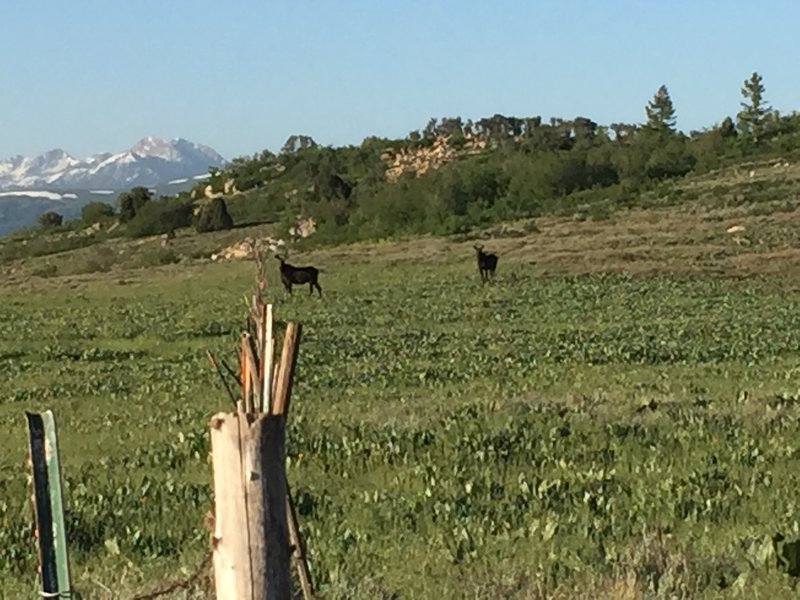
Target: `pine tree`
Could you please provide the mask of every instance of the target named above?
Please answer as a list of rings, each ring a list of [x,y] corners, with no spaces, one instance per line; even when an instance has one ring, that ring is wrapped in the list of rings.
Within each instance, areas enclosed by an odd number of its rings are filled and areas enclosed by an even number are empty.
[[[762,78],[757,72],[753,72],[750,78],[744,81],[741,92],[746,101],[741,103],[742,109],[737,116],[737,126],[743,133],[751,135],[756,143],[760,140],[764,132],[768,116],[772,109],[765,104],[764,95],[765,89]]]
[[[666,86],[662,85],[657,91],[652,99],[645,109],[647,118],[647,127],[658,132],[674,132],[676,124],[675,110]]]
[[[735,137],[737,134],[735,126],[731,117],[727,116],[720,124],[718,127],[718,131],[719,131],[722,138]]]
[[[119,216],[119,220],[124,223],[132,220],[141,209],[153,198],[148,188],[141,186],[133,187],[129,192],[124,192],[118,196],[117,201],[120,211]]]

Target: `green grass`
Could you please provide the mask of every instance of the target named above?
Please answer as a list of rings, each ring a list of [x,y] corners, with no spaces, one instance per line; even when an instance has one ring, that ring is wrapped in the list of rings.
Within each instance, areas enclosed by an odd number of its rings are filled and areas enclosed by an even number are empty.
[[[299,289],[290,300],[272,285],[278,320],[302,320],[304,328],[288,435],[289,479],[295,491],[314,578],[324,598],[714,597],[738,590],[747,597],[787,597],[794,582],[777,564],[771,536],[779,532],[790,542],[800,538],[797,510],[800,401],[797,364],[800,357],[800,294],[793,280],[766,277],[730,278],[605,275],[535,277],[503,263],[496,282],[481,287],[470,263],[360,262],[344,259],[324,265],[322,300]],[[230,405],[205,356],[206,348],[231,361],[252,280],[251,263],[159,268],[123,286],[111,274],[70,287],[50,278],[38,293],[0,290],[0,424],[7,433],[0,442],[0,589],[10,599],[34,594],[34,552],[25,468],[24,410],[53,409],[59,424],[74,583],[88,598],[124,597],[150,588],[182,566],[191,568],[208,548],[202,516],[212,508],[207,428],[208,417]]]

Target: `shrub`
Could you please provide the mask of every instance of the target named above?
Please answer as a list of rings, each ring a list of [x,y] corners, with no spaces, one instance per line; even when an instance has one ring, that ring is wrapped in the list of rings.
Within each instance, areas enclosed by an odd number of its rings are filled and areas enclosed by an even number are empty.
[[[63,216],[55,212],[51,211],[47,211],[38,216],[38,223],[43,227],[49,228],[50,227],[57,227],[61,225],[63,221]]]
[[[57,265],[50,263],[45,263],[45,264],[38,266],[32,270],[32,275],[38,277],[45,278],[52,277],[56,275],[58,271]]]
[[[112,206],[103,202],[95,201],[84,205],[81,210],[81,220],[87,224],[104,221],[114,216],[115,212]]]
[[[152,197],[149,189],[141,186],[136,186],[129,191],[121,193],[117,200],[119,207],[119,214],[120,221],[124,223],[130,221],[141,211],[143,207],[149,203]]]
[[[181,257],[172,250],[159,248],[153,248],[137,255],[135,262],[136,267],[155,267],[178,263]]]
[[[103,246],[99,246],[86,253],[75,254],[72,258],[64,264],[60,270],[61,274],[66,275],[82,274],[86,273],[109,272],[119,261],[119,255],[111,248]]]
[[[245,196],[241,195],[226,203],[226,207],[234,223],[239,224],[274,223],[281,218],[282,198],[278,193],[271,193],[264,190],[251,192]]]
[[[149,202],[141,207],[134,218],[127,224],[126,233],[133,237],[140,237],[167,233],[176,229],[190,226],[192,217],[192,205],[190,201],[173,198],[166,198],[157,201]]]
[[[201,208],[195,223],[195,228],[197,232],[201,233],[231,229],[234,224],[230,214],[228,213],[225,201],[221,198],[215,198]]]

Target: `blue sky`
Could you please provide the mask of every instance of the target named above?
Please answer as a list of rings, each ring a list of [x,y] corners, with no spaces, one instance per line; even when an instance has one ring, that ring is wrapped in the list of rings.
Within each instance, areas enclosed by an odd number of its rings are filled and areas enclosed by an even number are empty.
[[[755,70],[764,77],[767,101],[784,113],[800,108],[800,79],[798,75],[800,2],[773,0],[767,5],[737,0],[652,2],[648,0],[457,1],[305,0],[288,1],[132,0],[5,0],[0,6],[0,53],[4,58],[0,78],[0,159],[16,154],[33,155],[58,146],[76,156],[124,149],[146,134],[185,138],[212,146],[227,158],[280,147],[293,132],[310,135],[321,144],[357,144],[367,135],[398,137],[423,127],[430,117],[457,116],[475,119],[497,113],[516,116],[586,116],[602,124],[643,121],[645,105],[662,83],[667,85],[676,108],[679,128],[686,131],[711,125],[739,110],[741,83]]]

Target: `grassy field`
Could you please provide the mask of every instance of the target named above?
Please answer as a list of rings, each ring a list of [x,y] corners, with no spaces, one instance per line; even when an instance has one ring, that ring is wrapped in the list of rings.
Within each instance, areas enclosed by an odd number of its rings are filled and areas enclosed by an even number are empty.
[[[288,436],[289,478],[296,495],[314,579],[324,598],[515,598],[786,597],[793,594],[800,563],[797,557],[800,430],[800,291],[797,211],[782,201],[753,206],[637,210],[598,219],[555,217],[492,231],[486,247],[502,254],[496,281],[480,286],[469,239],[418,239],[318,249],[296,259],[322,266],[323,299],[299,291],[287,299],[270,271],[270,290],[279,320],[301,320],[304,331]],[[253,263],[202,260],[136,270],[136,246],[125,243],[132,262],[70,272],[69,262],[89,260],[91,247],[9,263],[0,299],[0,421],[6,434],[0,444],[0,598],[27,598],[35,594],[33,542],[26,479],[24,410],[53,408],[59,423],[74,584],[88,598],[127,598],[195,566],[209,547],[203,516],[212,509],[207,419],[229,403],[204,355],[207,348],[231,361],[245,311],[243,296],[253,287]],[[185,243],[200,257],[197,239],[177,237],[174,253]],[[738,241],[725,230],[736,223],[746,226]],[[55,264],[46,277],[30,277],[42,264]],[[178,598],[207,598],[203,589]]]

